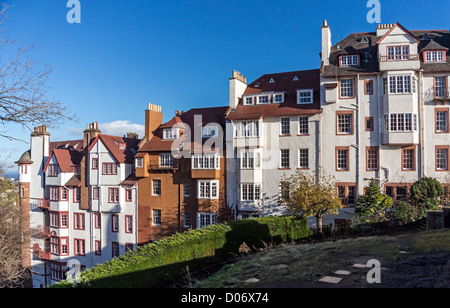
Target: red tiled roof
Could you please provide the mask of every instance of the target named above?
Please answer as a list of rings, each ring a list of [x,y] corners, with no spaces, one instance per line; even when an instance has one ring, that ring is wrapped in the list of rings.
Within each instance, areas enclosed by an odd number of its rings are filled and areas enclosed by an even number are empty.
[[[134,163],[134,154],[131,149],[137,150],[140,140],[137,139],[120,137],[100,134],[94,140],[90,146],[89,152],[100,139],[110,153],[118,163]],[[119,144],[125,144],[125,149],[120,149]]]
[[[278,103],[255,105],[243,105],[242,98],[235,110],[230,112],[226,119],[234,120],[257,119],[266,116],[312,115],[320,112],[320,69],[309,70],[270,74],[266,74],[260,77],[250,84],[248,86],[244,94],[247,95],[276,92],[285,92],[284,103]],[[297,90],[313,89],[313,104],[305,104],[303,105],[297,104]],[[274,82],[270,82],[272,78]]]
[[[218,123],[224,130],[225,126],[225,117],[229,107],[225,106],[223,107],[199,108],[192,109],[180,115],[175,117],[168,122],[160,126],[156,131],[152,139],[142,145],[138,152],[170,152],[172,149],[172,145],[177,146],[183,142],[185,147],[189,141],[191,144],[191,149],[202,147],[198,144],[194,144],[194,133],[201,133],[201,126],[202,126],[212,123]],[[186,132],[177,139],[175,145],[174,144],[175,140],[163,140],[163,128],[171,127],[176,124],[179,128],[182,122],[186,129],[190,130],[192,134],[187,134]],[[196,123],[198,127],[195,127]]]

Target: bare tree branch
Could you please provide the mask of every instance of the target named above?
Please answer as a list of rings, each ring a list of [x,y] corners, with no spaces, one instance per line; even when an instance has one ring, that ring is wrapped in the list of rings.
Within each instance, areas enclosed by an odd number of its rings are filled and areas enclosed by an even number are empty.
[[[16,123],[21,125],[31,131],[33,126],[41,125],[43,124],[53,129],[66,120],[76,120],[76,116],[69,111],[68,107],[57,100],[48,96],[48,88],[47,83],[52,71],[51,66],[47,66],[41,70],[36,68],[37,63],[30,60],[27,55],[34,47],[24,46],[20,46],[14,41],[7,40],[4,36],[0,34],[0,49],[14,49],[14,57],[5,62],[0,59],[0,125],[7,127],[8,124]],[[0,26],[4,23],[7,6],[0,4]],[[0,138],[6,138],[10,140],[21,140],[3,133]]]

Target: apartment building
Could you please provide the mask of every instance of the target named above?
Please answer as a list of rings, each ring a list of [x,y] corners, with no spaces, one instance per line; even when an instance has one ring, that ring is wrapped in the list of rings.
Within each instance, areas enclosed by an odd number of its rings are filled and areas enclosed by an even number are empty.
[[[227,191],[229,206],[234,209],[238,218],[244,218],[286,214],[288,210],[284,201],[288,198],[289,192],[283,180],[298,170],[313,172],[318,169],[318,158],[321,133],[319,129],[320,113],[320,70],[315,70],[296,71],[263,75],[248,85],[243,75],[235,71],[230,79],[230,111],[227,117]]]
[[[67,272],[76,264],[81,270],[107,261],[126,252],[137,244],[137,180],[134,174],[134,157],[139,141],[136,134],[129,134],[127,138],[101,134],[96,122],[88,125],[81,140],[50,142],[50,134],[45,126],[36,127],[31,135],[31,149],[23,154],[17,162],[19,169],[19,183],[20,203],[23,220],[22,229],[24,236],[23,265],[31,269],[33,287],[43,287],[64,279]]]
[[[320,107],[322,111],[320,125],[320,131],[324,132],[321,144],[320,165],[336,177],[338,190],[350,213],[357,196],[364,193],[364,188],[372,177],[379,181],[383,191],[395,199],[402,199],[408,195],[410,185],[423,177],[434,177],[446,185],[449,183],[449,108],[450,104],[448,79],[450,74],[450,59],[446,57],[450,43],[450,32],[446,30],[408,30],[398,23],[389,25],[378,25],[376,32],[353,33],[332,46],[330,28],[325,20],[322,29],[322,37],[320,91]]]
[[[139,202],[138,206],[139,222],[138,242],[141,244],[156,240],[190,229],[200,228],[214,224],[223,219],[223,215],[228,215],[225,187],[226,183],[226,167],[224,147],[225,129],[225,118],[228,107],[220,107],[191,109],[186,112],[177,111],[175,117],[166,123],[162,123],[163,117],[160,106],[149,104],[146,114],[146,135],[140,146],[135,158],[136,175],[139,180]]]

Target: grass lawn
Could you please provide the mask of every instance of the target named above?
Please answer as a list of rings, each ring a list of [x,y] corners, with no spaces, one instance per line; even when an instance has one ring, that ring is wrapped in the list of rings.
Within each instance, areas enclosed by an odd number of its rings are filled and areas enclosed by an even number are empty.
[[[287,245],[273,248],[257,253],[243,257],[235,263],[226,265],[214,275],[193,285],[198,288],[297,287],[327,287],[332,285],[317,281],[323,276],[333,276],[336,270],[344,270],[351,271],[350,275],[344,276],[339,284],[332,286],[341,287],[431,287],[450,286],[450,264],[446,263],[450,256],[450,230],[440,230],[417,232],[405,232],[400,234],[355,238],[309,244]],[[365,264],[371,259],[376,259],[380,261],[382,269],[381,274],[381,284],[368,284],[365,277],[370,268],[357,269],[351,265],[356,263]]]

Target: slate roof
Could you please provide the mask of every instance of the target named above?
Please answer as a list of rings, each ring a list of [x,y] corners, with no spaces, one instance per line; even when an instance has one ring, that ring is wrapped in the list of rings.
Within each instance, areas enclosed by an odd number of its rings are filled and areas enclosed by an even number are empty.
[[[353,33],[337,43],[331,48],[330,63],[322,68],[323,76],[327,77],[347,75],[379,73],[378,52],[378,43],[384,36],[377,36],[375,32],[366,32],[364,33]],[[425,71],[450,70],[450,58],[448,55],[446,63],[437,63],[423,62],[422,51],[429,49],[446,49],[450,48],[450,32],[447,30],[411,30],[406,32],[418,40],[418,46],[421,62],[421,68]],[[339,67],[339,55],[360,54],[361,65],[357,67]],[[431,39],[423,40],[425,33]],[[364,36],[369,42],[361,41]]]

